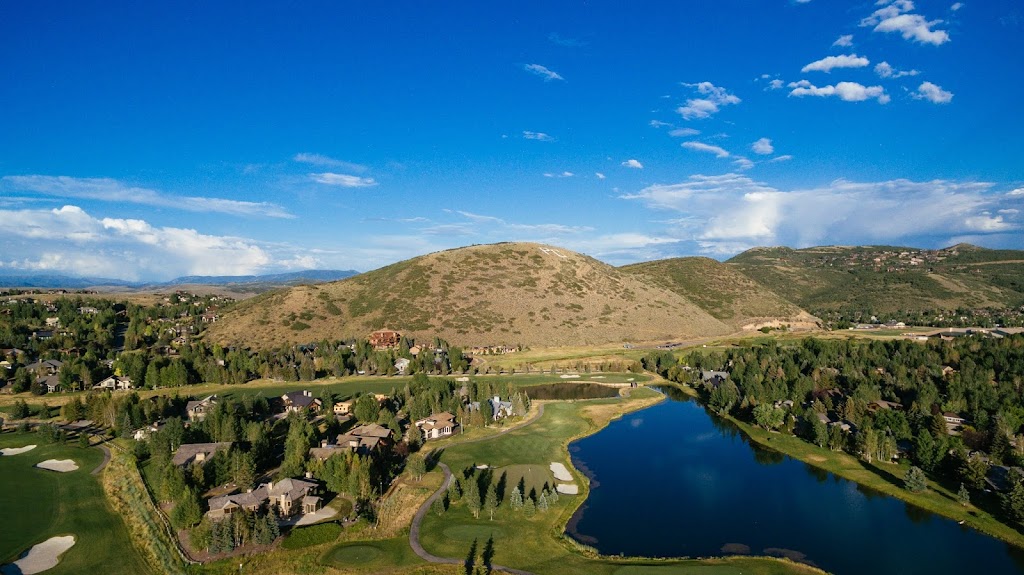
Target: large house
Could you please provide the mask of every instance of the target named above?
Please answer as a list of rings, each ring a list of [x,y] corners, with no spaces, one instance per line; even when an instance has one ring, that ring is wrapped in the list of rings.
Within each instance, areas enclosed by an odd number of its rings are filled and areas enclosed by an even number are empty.
[[[63,361],[48,359],[35,362],[26,366],[29,373],[33,373],[41,377],[57,375],[63,364]]]
[[[398,332],[393,330],[383,329],[371,333],[368,338],[370,344],[377,350],[390,349],[398,346],[401,339],[401,334]]]
[[[337,447],[346,447],[360,454],[367,454],[373,451],[382,449],[390,445],[391,435],[391,430],[374,423],[372,424],[358,426],[346,433],[338,435],[336,442]]]
[[[335,415],[346,415],[350,414],[354,405],[354,400],[347,400],[345,401],[341,401],[334,404],[333,409]]]
[[[728,378],[728,373],[724,371],[701,370],[701,381],[716,388],[725,382]]]
[[[284,404],[286,412],[297,412],[307,408],[310,412],[316,413],[320,411],[322,407],[322,400],[312,397],[312,392],[306,390],[286,393],[281,397]]]
[[[201,421],[205,418],[207,413],[214,408],[218,400],[216,395],[212,395],[200,400],[189,401],[186,405],[186,412],[190,421]]]
[[[275,508],[281,517],[289,517],[297,513],[307,514],[315,512],[321,508],[321,498],[316,494],[319,485],[312,481],[288,478],[277,482],[270,482],[262,485],[256,489],[241,493],[210,498],[208,516],[215,520],[222,519],[240,510],[244,510],[255,513],[265,506]]]
[[[196,463],[203,464],[211,458],[219,451],[226,451],[231,448],[232,442],[220,442],[216,443],[206,443],[184,444],[180,445],[178,449],[172,457],[172,464],[176,466],[183,467]]]
[[[514,415],[511,401],[502,401],[499,396],[495,396],[487,401],[491,407],[492,419],[497,420]],[[471,402],[468,406],[469,412],[474,412],[480,410],[480,402]]]
[[[400,358],[395,361],[394,366],[398,375],[405,375],[408,369],[410,364],[410,360],[406,358]]]
[[[450,413],[446,412],[441,412],[415,422],[415,425],[422,430],[426,440],[439,438],[452,435],[458,426],[454,416]]]
[[[132,389],[132,381],[129,377],[113,375],[101,381],[92,387],[95,389],[124,390]]]

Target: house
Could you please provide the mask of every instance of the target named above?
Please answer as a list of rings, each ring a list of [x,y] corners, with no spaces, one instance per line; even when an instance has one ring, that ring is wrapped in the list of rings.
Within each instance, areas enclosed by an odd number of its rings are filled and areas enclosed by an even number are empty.
[[[289,392],[281,396],[286,412],[298,412],[305,408],[312,413],[318,413],[322,407],[322,400],[312,397],[312,392],[306,390],[301,391]]]
[[[354,404],[354,400],[347,400],[335,403],[333,407],[334,414],[339,416],[346,415],[350,414],[352,410]]]
[[[133,436],[136,441],[143,441],[148,439],[154,433],[161,430],[165,426],[165,422],[157,422],[150,425],[135,430]]]
[[[32,332],[31,339],[43,341],[44,340],[48,340],[53,338],[54,334],[53,330],[37,330]]]
[[[26,368],[30,373],[34,373],[41,376],[52,375],[56,375],[62,367],[63,362],[59,360],[53,360],[49,359],[35,362],[26,366]]]
[[[215,455],[218,451],[227,451],[232,446],[232,442],[220,442],[216,443],[206,443],[184,444],[180,445],[178,449],[172,457],[172,464],[181,467],[187,466],[193,463],[203,464]]]
[[[492,419],[497,420],[514,415],[511,401],[501,401],[499,396],[495,396],[487,401],[491,406]],[[472,402],[468,404],[468,409],[470,412],[474,412],[480,409],[480,402]]]
[[[130,378],[122,376],[113,375],[101,381],[92,387],[95,389],[125,390],[132,389],[132,382]]]
[[[390,445],[391,437],[391,430],[374,423],[375,424],[362,425],[358,426],[346,433],[337,436],[336,445],[340,447],[344,447],[361,454],[365,454],[382,449]]]
[[[950,412],[943,413],[943,417],[947,424],[960,425],[964,424],[966,420],[958,414]]]
[[[1002,492],[1009,491],[1012,487],[1015,480],[1020,481],[1024,476],[1024,471],[1019,467],[1010,467],[999,465],[993,465],[988,468],[985,480],[992,490]]]
[[[211,498],[209,502],[210,510],[206,513],[213,520],[222,519],[241,509],[255,513],[265,506],[276,509],[280,517],[289,517],[298,513],[305,514],[314,513],[322,507],[322,499],[316,494],[320,486],[315,481],[289,478],[276,482],[269,482],[247,492]]]
[[[869,411],[873,413],[882,410],[902,410],[903,406],[900,403],[883,400],[875,400],[868,403],[867,407]]]
[[[58,391],[60,387],[59,378],[57,375],[47,375],[49,376],[42,377],[37,380],[38,383],[46,389],[46,393],[54,393]]]
[[[728,373],[724,371],[715,371],[701,370],[701,378],[702,382],[716,388],[726,381],[728,378]]]
[[[395,361],[394,366],[398,375],[405,375],[408,368],[410,364],[410,360],[406,358],[400,358]]]
[[[401,339],[401,334],[393,330],[383,329],[371,333],[368,338],[369,343],[377,350],[390,349],[398,346]]]
[[[416,426],[421,429],[426,440],[439,438],[452,435],[458,426],[454,416],[450,413],[446,412],[441,412],[415,422]]]
[[[214,408],[218,401],[217,395],[212,395],[200,400],[190,401],[186,404],[186,413],[190,421],[201,421],[205,418],[207,413]]]
[[[60,321],[59,317],[45,317],[45,323],[48,328],[60,328]]]
[[[774,402],[774,409],[781,409],[783,408],[791,410],[794,408],[795,403],[791,400],[787,400],[777,401]]]

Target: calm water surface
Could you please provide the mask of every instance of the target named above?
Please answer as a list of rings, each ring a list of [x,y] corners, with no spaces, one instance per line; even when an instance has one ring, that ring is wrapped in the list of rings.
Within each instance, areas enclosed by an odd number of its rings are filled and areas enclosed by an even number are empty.
[[[731,552],[788,556],[808,562],[838,575],[868,574],[1024,573],[1024,552],[960,525],[772,451],[750,445],[734,426],[707,413],[700,405],[675,392],[669,400],[616,421],[597,434],[569,445],[574,464],[592,477],[592,493],[570,525],[570,534],[604,553],[659,557],[684,556],[720,556]]]

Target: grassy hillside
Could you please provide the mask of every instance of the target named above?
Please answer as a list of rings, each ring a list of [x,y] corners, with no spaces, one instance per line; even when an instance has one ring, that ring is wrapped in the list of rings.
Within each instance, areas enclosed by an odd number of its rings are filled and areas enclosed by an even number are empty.
[[[913,248],[883,246],[845,247],[830,246],[795,250],[787,248],[755,248],[737,256],[726,263],[772,291],[810,311],[845,309],[868,309],[880,312],[968,308],[1006,308],[1024,305],[1024,251],[986,249],[964,244],[941,250],[921,250]]]
[[[624,341],[650,341],[731,333],[735,330],[680,295],[584,255],[537,244],[509,243],[455,249],[426,255],[333,283],[297,287],[258,296],[237,305],[208,329],[207,339],[256,347],[365,336],[375,329],[390,328],[418,338],[439,336],[456,345],[523,344],[533,346],[589,345]]]
[[[738,329],[750,329],[775,322],[813,325],[815,318],[798,307],[743,274],[736,268],[708,258],[691,257],[661,260],[624,266],[621,270],[638,276],[689,299],[716,318]]]

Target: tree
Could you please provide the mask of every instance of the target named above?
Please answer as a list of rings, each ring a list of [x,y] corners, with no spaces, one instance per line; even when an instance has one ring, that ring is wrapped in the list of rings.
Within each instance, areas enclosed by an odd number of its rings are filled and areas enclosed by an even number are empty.
[[[911,466],[905,476],[904,481],[906,489],[912,492],[921,492],[927,489],[927,480],[924,471],[920,468],[916,466]]]
[[[914,450],[915,461],[926,471],[931,471],[937,466],[945,454],[945,442],[936,439],[928,429],[921,429],[919,432],[915,441]]]
[[[493,520],[493,516],[498,506],[498,502],[495,485],[492,483],[487,490],[484,503],[484,509],[489,515],[489,520]]]
[[[972,489],[979,490],[984,489],[986,485],[986,476],[988,468],[988,464],[979,457],[974,456],[964,459],[958,469],[962,484],[967,486]]]
[[[1007,515],[1011,520],[1019,525],[1024,525],[1024,482],[1020,481],[1016,481],[1010,491],[1003,496],[1003,508]]]
[[[290,422],[289,429],[285,444],[284,460],[280,469],[279,475],[283,478],[298,476],[303,473],[309,449],[313,435],[312,427],[305,418],[293,416],[289,418]]]
[[[961,483],[957,494],[958,500],[963,506],[967,506],[970,502],[970,495],[968,490],[965,485]]]
[[[510,500],[509,504],[511,509],[516,510],[521,510],[524,504],[522,491],[520,489],[518,485],[512,490],[510,496]]]
[[[781,410],[767,403],[762,403],[753,408],[753,415],[756,424],[767,430],[774,430],[781,426],[784,420],[785,413]]]
[[[470,478],[467,482],[463,496],[466,502],[468,508],[475,518],[478,518],[481,510],[481,501],[479,489],[477,482],[475,478]]]
[[[175,505],[171,515],[172,522],[179,527],[188,528],[200,522],[202,518],[202,511],[198,496],[192,488],[186,487],[182,495]]]
[[[431,504],[431,510],[438,516],[443,515],[446,510],[444,501],[444,497],[439,497]]]
[[[232,453],[231,460],[231,470],[233,481],[239,489],[245,490],[253,486],[256,476],[256,467],[253,456],[250,452],[243,452],[236,450]]]
[[[878,456],[879,450],[879,442],[877,432],[871,427],[865,429],[857,434],[858,442],[858,453],[863,459],[869,463]]]
[[[376,422],[379,415],[379,404],[374,396],[370,394],[362,394],[356,401],[353,410],[355,416],[359,421],[367,423]]]
[[[413,423],[408,430],[408,437],[407,442],[412,450],[418,450],[424,441],[422,429]]]
[[[20,399],[14,402],[13,407],[11,414],[13,419],[23,419],[29,417],[30,411],[28,404],[24,400]]]
[[[833,425],[828,428],[828,446],[833,451],[840,451],[844,448],[846,441],[845,434],[839,425]]]
[[[409,473],[418,481],[426,472],[426,463],[424,457],[419,454],[413,454],[408,458],[406,467]]]
[[[545,489],[541,494],[537,502],[537,507],[538,511],[542,512],[546,512],[548,510],[549,506],[547,491]]]

